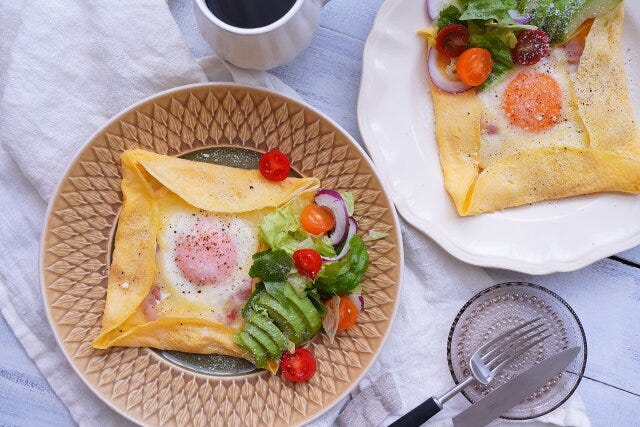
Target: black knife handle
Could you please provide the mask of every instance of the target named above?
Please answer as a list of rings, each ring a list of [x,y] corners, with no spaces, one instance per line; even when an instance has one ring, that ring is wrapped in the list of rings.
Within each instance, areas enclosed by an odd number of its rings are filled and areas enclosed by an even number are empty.
[[[421,404],[394,422],[388,427],[415,427],[420,426],[440,411],[442,407],[433,396],[431,398]]]

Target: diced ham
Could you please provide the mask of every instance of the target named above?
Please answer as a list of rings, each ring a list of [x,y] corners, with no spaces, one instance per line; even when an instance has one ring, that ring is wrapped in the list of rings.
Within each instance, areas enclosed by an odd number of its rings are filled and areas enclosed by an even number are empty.
[[[141,307],[146,319],[150,321],[156,321],[159,317],[156,308],[158,304],[162,298],[159,286],[155,284],[151,289],[149,293],[142,302]]]

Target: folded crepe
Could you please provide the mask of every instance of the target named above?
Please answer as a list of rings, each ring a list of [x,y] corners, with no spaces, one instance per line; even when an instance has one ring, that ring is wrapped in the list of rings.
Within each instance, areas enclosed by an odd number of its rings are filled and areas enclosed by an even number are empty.
[[[212,353],[248,357],[232,340],[240,330],[243,321],[240,313],[254,286],[248,274],[252,255],[260,250],[258,228],[264,215],[297,198],[311,197],[320,185],[317,178],[290,178],[277,182],[267,180],[256,170],[247,170],[165,156],[141,150],[133,150],[122,153],[122,181],[123,205],[118,222],[111,265],[108,275],[108,289],[100,334],[92,343],[94,347],[102,349],[112,346],[147,347],[205,354]]]
[[[540,201],[598,192],[614,191],[632,193],[640,193],[640,134],[634,120],[621,51],[621,40],[624,10],[621,5],[602,16],[595,18],[584,40],[584,48],[576,70],[571,70],[570,46],[555,48],[539,67],[518,69],[510,76],[516,80],[518,72],[546,74],[558,82],[562,95],[556,102],[562,102],[563,119],[543,132],[522,131],[513,133],[511,140],[506,140],[513,126],[503,111],[505,103],[497,104],[492,99],[503,99],[508,82],[478,93],[472,90],[461,94],[447,94],[431,84],[431,92],[435,114],[436,133],[445,185],[461,217]],[[491,122],[501,115],[506,126],[494,126]],[[537,77],[543,83],[549,79]]]

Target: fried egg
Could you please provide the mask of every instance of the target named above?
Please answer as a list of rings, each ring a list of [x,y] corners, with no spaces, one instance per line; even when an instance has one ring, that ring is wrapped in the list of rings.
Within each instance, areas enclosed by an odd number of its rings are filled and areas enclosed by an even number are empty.
[[[156,284],[159,289],[160,299],[156,310],[163,316],[189,315],[205,318],[231,326],[242,320],[238,312],[252,291],[252,280],[249,274],[253,256],[259,249],[258,228],[250,220],[237,215],[220,214],[178,205],[161,211],[160,223],[158,229],[156,253]]]
[[[480,169],[485,169],[503,158],[520,151],[529,149],[556,146],[565,146],[584,148],[588,145],[588,135],[579,115],[570,76],[566,54],[563,49],[553,49],[548,56],[543,58],[535,66],[519,67],[500,83],[478,93],[480,107],[481,131],[479,158]]]

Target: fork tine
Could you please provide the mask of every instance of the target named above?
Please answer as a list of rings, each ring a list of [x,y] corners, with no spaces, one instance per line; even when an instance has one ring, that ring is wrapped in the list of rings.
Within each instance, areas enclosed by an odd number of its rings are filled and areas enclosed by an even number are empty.
[[[492,373],[496,373],[500,372],[503,368],[507,366],[511,363],[516,359],[524,354],[532,348],[545,340],[554,334],[548,334],[532,342],[519,350],[493,368],[490,367]]]
[[[489,361],[483,361],[487,366],[494,365],[498,361],[508,357],[515,351],[517,352],[519,349],[536,339],[546,332],[549,329],[545,328],[531,335],[522,337],[506,346],[500,348],[500,353],[498,354]]]
[[[541,324],[536,325],[521,332],[514,336],[508,337],[505,342],[502,343],[491,350],[481,357],[481,361],[485,362],[489,359],[493,358],[496,353],[504,354],[504,350],[528,335],[532,332],[544,326],[544,323],[539,323]]]
[[[498,336],[489,341],[476,350],[476,353],[480,354],[491,347],[495,344],[514,333],[530,325],[535,322],[539,321],[541,318],[539,317],[532,320],[526,322],[514,328],[509,330]]]

